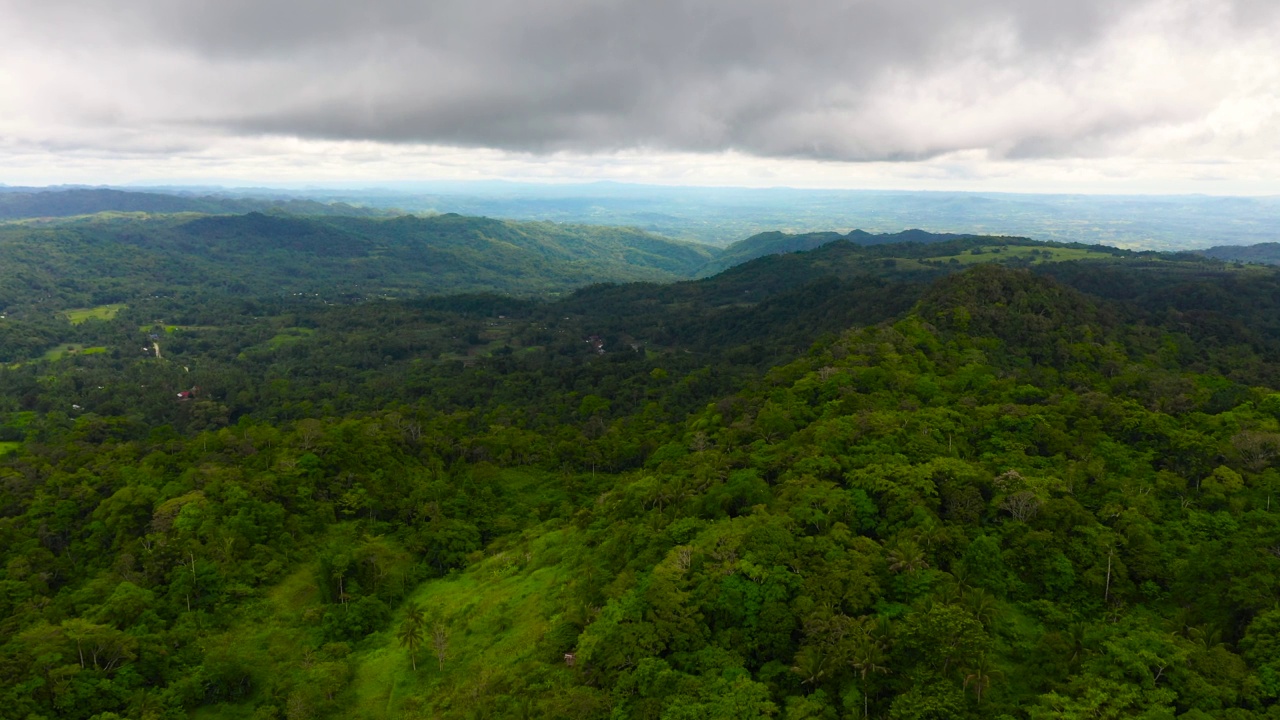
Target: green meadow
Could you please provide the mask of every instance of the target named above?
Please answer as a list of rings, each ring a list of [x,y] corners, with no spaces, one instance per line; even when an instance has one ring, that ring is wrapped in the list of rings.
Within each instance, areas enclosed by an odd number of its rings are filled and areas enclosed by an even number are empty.
[[[128,305],[121,303],[85,308],[71,309],[64,312],[64,314],[72,324],[79,325],[91,319],[96,319],[107,321],[114,319],[121,310],[125,309]]]
[[[50,349],[43,354],[42,359],[50,361],[56,361],[72,355],[88,355],[105,353],[107,349],[102,346],[87,346],[77,343],[64,343]]]

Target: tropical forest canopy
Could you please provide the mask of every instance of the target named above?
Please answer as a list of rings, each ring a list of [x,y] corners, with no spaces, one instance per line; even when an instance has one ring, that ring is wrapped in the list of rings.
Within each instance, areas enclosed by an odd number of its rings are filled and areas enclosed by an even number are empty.
[[[993,237],[826,238],[803,253],[767,254],[693,281],[715,252],[633,231],[461,218],[356,218],[268,214],[99,217],[0,226],[0,651],[0,716],[26,719],[199,718],[1262,718],[1280,715],[1280,272],[1215,259]]]

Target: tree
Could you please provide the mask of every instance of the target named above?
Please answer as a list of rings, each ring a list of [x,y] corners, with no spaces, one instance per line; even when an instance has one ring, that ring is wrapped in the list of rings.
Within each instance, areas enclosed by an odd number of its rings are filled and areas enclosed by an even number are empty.
[[[850,663],[862,680],[862,690],[864,701],[863,719],[869,717],[869,700],[868,677],[874,673],[888,674],[889,670],[885,664],[886,660],[884,643],[869,629],[866,629],[855,637],[850,655]]]
[[[1263,471],[1280,452],[1280,434],[1275,433],[1252,431],[1244,431],[1231,438],[1232,445],[1239,454],[1242,464],[1249,470],[1256,473]]]
[[[916,661],[944,673],[952,663],[970,662],[986,653],[990,645],[990,639],[979,622],[967,610],[951,605],[937,604],[927,610],[910,614],[903,624],[898,642],[901,647],[915,657]]]
[[[964,597],[964,606],[987,628],[991,628],[996,618],[999,608],[997,601],[991,594],[981,590],[977,590]]]
[[[1005,497],[1000,506],[1001,509],[1007,512],[1016,520],[1023,522],[1027,522],[1036,516],[1042,504],[1038,497],[1032,492],[1025,490],[1021,490]]]
[[[910,540],[900,540],[896,546],[887,553],[886,557],[890,571],[911,574],[928,567],[927,559],[923,550],[914,542]]]
[[[795,664],[790,670],[800,677],[803,684],[817,685],[827,676],[826,657],[821,648],[809,645],[800,649],[795,658]]]
[[[447,626],[442,622],[437,621],[432,627],[431,640],[433,649],[437,659],[439,669],[443,670],[443,664],[448,655],[449,635]]]
[[[64,621],[61,625],[64,635],[75,643],[80,667],[86,668],[84,648],[84,643],[98,626],[80,618],[72,618]]]
[[[410,603],[406,609],[405,618],[402,622],[397,632],[397,637],[400,645],[408,650],[413,669],[416,673],[416,654],[424,639],[426,621],[425,614],[420,606],[415,603]]]
[[[970,582],[997,593],[1004,593],[1008,584],[1008,571],[1003,559],[999,541],[989,535],[980,535],[969,544],[961,561],[969,575]]]
[[[1002,674],[993,667],[987,655],[983,655],[972,665],[963,669],[964,685],[966,689],[972,686],[977,702],[981,705],[983,693],[990,687],[993,677],[998,677]]]

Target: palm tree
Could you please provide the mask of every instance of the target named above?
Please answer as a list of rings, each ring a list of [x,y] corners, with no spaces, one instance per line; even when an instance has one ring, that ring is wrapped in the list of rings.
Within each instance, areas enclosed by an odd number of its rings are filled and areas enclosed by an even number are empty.
[[[860,676],[862,680],[864,700],[864,720],[869,716],[869,703],[868,676],[873,673],[887,674],[889,671],[886,665],[885,646],[870,630],[864,628],[864,632],[855,639],[851,653],[850,663]]]
[[[164,715],[166,708],[157,696],[140,689],[134,692],[130,704],[130,716],[141,720],[156,720]]]
[[[795,665],[791,668],[792,672],[800,676],[803,684],[818,684],[827,674],[825,653],[818,647],[809,645],[802,648],[795,657]]]
[[[946,529],[940,525],[932,524],[927,526],[916,529],[914,533],[914,539],[928,548],[946,541],[948,537],[948,533]]]
[[[987,656],[983,655],[975,665],[962,671],[964,675],[964,686],[967,690],[972,684],[978,704],[981,704],[983,692],[990,688],[992,678],[1003,675],[992,666]]]
[[[941,586],[932,596],[939,602],[945,604],[958,604],[966,598],[960,586],[956,583],[952,582]]]
[[[1201,651],[1208,652],[1218,647],[1223,645],[1221,631],[1210,626],[1205,625],[1188,628],[1186,635]]]
[[[990,594],[981,590],[973,591],[965,600],[968,610],[986,627],[990,629],[994,623],[998,612],[998,601]]]
[[[894,572],[905,572],[909,574],[928,567],[927,559],[923,550],[914,542],[910,540],[900,540],[895,547],[887,553],[886,558],[889,564],[889,569]]]
[[[951,570],[951,575],[956,585],[959,596],[962,600],[971,588],[973,579],[973,574],[962,562],[952,563]]]
[[[1068,629],[1066,638],[1069,643],[1072,654],[1069,659],[1069,662],[1073,667],[1081,661],[1086,650],[1087,636],[1088,626],[1084,623],[1073,623]]]
[[[397,637],[401,646],[407,648],[410,656],[413,669],[416,673],[416,653],[424,639],[426,620],[425,614],[420,606],[414,602],[407,606],[405,617],[398,630]]]

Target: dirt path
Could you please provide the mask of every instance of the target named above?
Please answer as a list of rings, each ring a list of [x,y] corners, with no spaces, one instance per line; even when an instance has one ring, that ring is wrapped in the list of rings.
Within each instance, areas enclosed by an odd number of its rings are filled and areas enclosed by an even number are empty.
[[[162,358],[161,351],[160,347],[158,343],[153,341],[152,346],[154,350],[155,356],[158,360]]]

